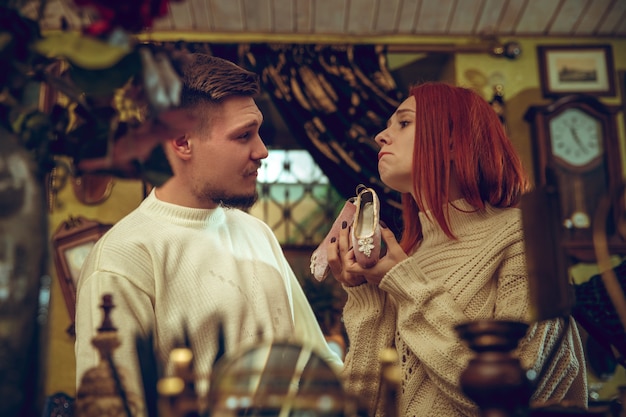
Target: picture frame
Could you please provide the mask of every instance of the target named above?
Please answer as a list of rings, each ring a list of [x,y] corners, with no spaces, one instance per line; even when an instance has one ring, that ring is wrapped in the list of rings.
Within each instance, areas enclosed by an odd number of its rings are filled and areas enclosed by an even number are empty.
[[[600,45],[539,45],[537,49],[542,95],[547,98],[552,98],[572,94],[587,94],[597,96],[615,96],[616,92],[615,85],[615,74],[613,57],[611,45],[604,44]]]
[[[83,262],[98,239],[113,226],[109,224],[104,224],[82,217],[70,217],[67,221],[63,222],[52,235],[52,243],[54,250],[54,262],[57,275],[71,321],[71,325],[67,330],[68,334],[74,336],[74,326],[77,282]]]

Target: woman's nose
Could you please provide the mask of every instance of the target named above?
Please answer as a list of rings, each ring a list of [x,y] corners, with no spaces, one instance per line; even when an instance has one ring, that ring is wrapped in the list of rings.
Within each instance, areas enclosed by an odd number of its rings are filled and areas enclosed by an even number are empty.
[[[387,132],[387,128],[376,135],[374,139],[375,141],[379,146],[383,144],[388,144],[389,142]]]

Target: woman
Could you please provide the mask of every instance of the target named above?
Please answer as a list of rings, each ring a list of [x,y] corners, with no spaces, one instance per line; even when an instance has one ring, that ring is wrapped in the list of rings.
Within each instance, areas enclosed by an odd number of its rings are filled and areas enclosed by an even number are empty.
[[[395,347],[403,376],[397,411],[403,416],[455,416],[480,415],[477,406],[462,393],[458,381],[472,354],[455,333],[455,326],[464,322],[481,319],[532,321],[520,210],[516,206],[529,187],[522,165],[497,116],[486,101],[471,90],[439,83],[427,83],[412,88],[409,96],[397,109],[376,139],[380,146],[378,167],[382,182],[402,194],[404,231],[399,244],[391,231],[383,226],[382,237],[388,250],[375,266],[365,269],[357,265],[346,226],[328,249],[329,265],[333,274],[343,285],[349,295],[343,313],[349,340],[349,347],[344,370],[346,389],[361,399],[371,415],[384,415],[385,407],[377,376],[380,371],[378,355],[382,348]],[[587,407],[587,393],[584,358],[579,334],[574,324],[564,325],[562,319],[531,325],[526,336],[519,344],[518,353],[523,366],[540,374],[546,361],[550,367],[537,384],[531,401],[537,404],[566,401],[571,405]]]

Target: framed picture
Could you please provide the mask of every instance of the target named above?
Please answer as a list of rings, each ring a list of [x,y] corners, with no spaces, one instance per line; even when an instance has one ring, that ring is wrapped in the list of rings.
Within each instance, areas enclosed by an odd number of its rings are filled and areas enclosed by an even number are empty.
[[[62,223],[55,232],[52,237],[52,241],[54,250],[54,261],[57,275],[65,301],[68,312],[72,323],[67,330],[69,334],[74,335],[74,325],[77,281],[79,276],[82,265],[86,257],[97,241],[112,225],[104,224],[81,217],[75,218],[70,216],[70,219]]]
[[[598,96],[615,96],[615,72],[614,68],[612,50],[610,45],[542,45],[537,47],[542,92],[544,97],[554,97],[571,94],[586,94]]]

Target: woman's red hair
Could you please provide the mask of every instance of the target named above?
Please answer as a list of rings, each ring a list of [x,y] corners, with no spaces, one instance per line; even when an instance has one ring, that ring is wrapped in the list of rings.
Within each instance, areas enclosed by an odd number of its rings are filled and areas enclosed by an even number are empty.
[[[450,227],[444,211],[449,198],[449,177],[452,155],[454,151],[454,165],[460,192],[467,202],[479,210],[484,209],[487,203],[495,207],[506,208],[518,204],[522,194],[529,190],[529,182],[519,157],[495,112],[485,100],[472,90],[443,83],[431,82],[412,87],[410,93],[416,100],[415,131],[415,143],[413,157],[413,191],[417,201],[408,193],[402,196],[404,230],[400,244],[406,252],[411,251],[422,238],[422,227],[417,213],[428,209],[447,236],[454,240],[455,236]]]

